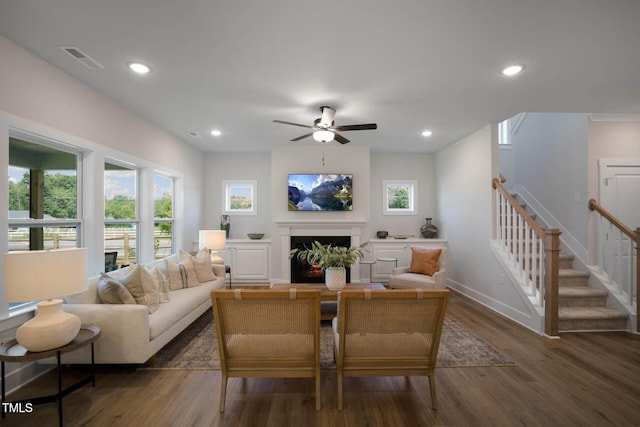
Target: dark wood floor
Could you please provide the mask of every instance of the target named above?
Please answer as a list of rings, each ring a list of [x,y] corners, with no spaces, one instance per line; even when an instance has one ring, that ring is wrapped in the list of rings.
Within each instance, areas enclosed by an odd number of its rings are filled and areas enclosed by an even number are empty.
[[[316,412],[314,408],[313,380],[303,379],[230,379],[227,395],[226,413],[218,413],[220,371],[138,371],[133,367],[100,367],[96,387],[86,386],[64,398],[64,417],[66,426],[407,426],[640,426],[640,336],[621,333],[570,333],[557,340],[543,338],[457,294],[451,293],[448,316],[460,322],[516,362],[514,367],[441,368],[436,371],[439,411],[431,411],[427,379],[397,377],[345,379],[345,410],[337,412],[335,371],[322,372],[322,411]],[[57,425],[56,404],[36,405],[32,414],[12,414],[0,422],[4,426],[32,426],[43,427]],[[55,384],[55,376],[48,375],[13,394],[13,398],[25,397]]]

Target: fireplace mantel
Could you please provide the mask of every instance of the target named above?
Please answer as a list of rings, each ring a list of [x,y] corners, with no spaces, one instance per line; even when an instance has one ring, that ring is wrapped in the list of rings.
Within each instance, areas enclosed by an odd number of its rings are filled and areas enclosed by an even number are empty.
[[[290,236],[350,236],[352,246],[359,246],[361,243],[361,237],[366,221],[322,220],[313,219],[315,220],[289,221],[276,221],[280,237],[280,243],[281,251],[280,258],[282,275],[284,280],[290,281],[291,273],[291,268],[289,260],[289,254],[291,249]],[[351,282],[360,282],[359,273],[359,268],[351,268]]]

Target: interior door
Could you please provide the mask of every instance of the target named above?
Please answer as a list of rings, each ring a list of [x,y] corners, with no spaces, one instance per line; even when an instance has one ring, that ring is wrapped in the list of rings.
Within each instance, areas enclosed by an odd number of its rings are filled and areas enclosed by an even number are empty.
[[[628,227],[633,230],[640,226],[640,159],[601,159],[599,163],[600,177],[600,204]],[[616,232],[605,227],[601,227],[600,237],[603,241],[604,254],[601,258],[603,261],[605,270],[612,280],[618,284],[630,283],[632,271],[631,264],[634,260],[635,252],[629,238],[625,235]]]

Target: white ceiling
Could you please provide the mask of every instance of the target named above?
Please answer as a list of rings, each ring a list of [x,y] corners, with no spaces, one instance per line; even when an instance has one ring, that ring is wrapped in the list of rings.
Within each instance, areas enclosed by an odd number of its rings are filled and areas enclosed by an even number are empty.
[[[309,138],[296,143],[288,140],[308,132],[302,128],[272,123],[273,118],[310,125],[320,114],[317,108],[324,104],[337,108],[336,125],[377,122],[379,130],[343,132],[352,144],[368,146],[375,152],[432,152],[488,124],[525,112],[640,113],[640,0],[323,0],[179,0],[1,0],[0,5],[0,34],[123,104],[181,139],[206,151],[269,151],[272,146],[286,144],[320,144]],[[57,47],[75,46],[106,67],[92,72]],[[497,70],[511,63],[526,63],[526,69],[518,78],[501,78]],[[154,71],[145,77],[132,74],[125,66],[131,60],[145,61]],[[208,133],[214,127],[225,132],[217,139]],[[434,135],[426,140],[419,133],[430,128]],[[189,132],[199,132],[201,138],[190,137]]]

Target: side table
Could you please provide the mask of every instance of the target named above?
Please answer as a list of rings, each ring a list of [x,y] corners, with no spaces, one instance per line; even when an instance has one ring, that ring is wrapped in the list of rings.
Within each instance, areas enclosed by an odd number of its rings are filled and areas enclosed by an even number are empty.
[[[5,407],[4,403],[25,403],[38,404],[52,402],[57,402],[58,411],[59,425],[63,427],[62,398],[84,385],[91,382],[93,387],[95,387],[94,343],[99,337],[101,332],[99,327],[94,325],[82,326],[75,338],[67,345],[53,349],[40,352],[29,352],[25,348],[18,344],[15,338],[10,339],[7,341],[0,343],[0,354],[2,385],[1,394],[2,410],[2,418],[5,418]],[[57,383],[58,389],[57,394],[16,401],[6,401],[5,362],[20,362],[40,360],[48,358],[55,355],[57,362]],[[62,390],[61,355],[89,345],[91,345],[91,370],[90,375],[84,378]]]

